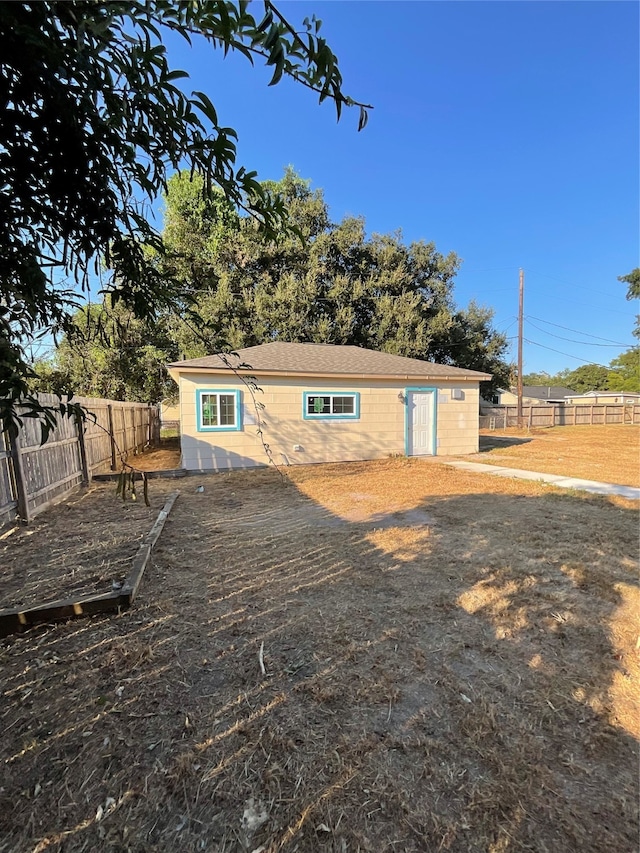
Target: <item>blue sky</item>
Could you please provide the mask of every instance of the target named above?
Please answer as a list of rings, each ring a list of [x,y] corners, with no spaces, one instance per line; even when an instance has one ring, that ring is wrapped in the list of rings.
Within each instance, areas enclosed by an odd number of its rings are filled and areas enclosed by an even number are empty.
[[[318,104],[315,94],[288,80],[268,89],[269,69],[253,67],[240,55],[223,58],[202,44],[190,49],[179,40],[168,42],[170,63],[191,73],[191,85],[210,94],[221,123],[237,129],[239,162],[258,171],[260,179],[279,178],[287,163],[324,192],[334,222],[349,214],[364,215],[369,233],[402,230],[405,240],[433,240],[441,253],[456,252],[464,261],[456,286],[456,300],[463,306],[472,298],[495,309],[495,326],[516,335],[519,266],[525,270],[525,372],[574,368],[588,360],[606,364],[635,341],[631,335],[637,304],[625,300],[625,286],[616,280],[639,264],[639,91],[638,4],[633,2],[401,2],[350,1],[289,2],[277,3],[293,25],[314,13],[323,21],[322,33],[338,56],[347,94],[374,105],[367,128],[357,134],[357,111],[347,111],[338,125],[332,103]]]

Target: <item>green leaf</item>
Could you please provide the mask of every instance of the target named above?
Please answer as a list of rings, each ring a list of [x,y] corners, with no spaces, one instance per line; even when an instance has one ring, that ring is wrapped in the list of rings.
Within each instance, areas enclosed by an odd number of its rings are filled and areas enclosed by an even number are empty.
[[[283,75],[284,65],[284,61],[280,60],[276,62],[276,67],[274,73],[268,85],[273,86],[277,84],[281,79]]]
[[[260,23],[257,27],[257,31],[261,33],[265,32],[273,23],[273,14],[269,9]]]
[[[213,125],[217,127],[217,113],[213,104],[209,98],[204,92],[194,91],[192,95],[196,96],[192,102],[201,110],[212,123]]]
[[[175,70],[167,73],[163,78],[167,81],[172,81],[174,80],[188,78],[189,76],[187,72],[179,70]]]

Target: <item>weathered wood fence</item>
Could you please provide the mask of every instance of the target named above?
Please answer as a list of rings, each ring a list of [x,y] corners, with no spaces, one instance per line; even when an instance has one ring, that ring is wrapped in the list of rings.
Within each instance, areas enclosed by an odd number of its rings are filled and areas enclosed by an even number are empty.
[[[540,427],[604,424],[619,424],[640,425],[640,405],[608,405],[602,404],[584,405],[543,404],[523,406],[523,426],[531,428]],[[491,408],[482,407],[479,423],[481,429],[500,429],[518,426],[517,406],[500,406]]]
[[[119,467],[121,454],[136,454],[148,444],[156,444],[159,439],[160,420],[158,407],[143,404],[90,398],[74,397],[73,402],[79,403],[94,416],[79,423],[72,417],[56,416],[56,427],[45,444],[41,445],[40,425],[36,419],[26,417],[17,439],[11,440],[7,434],[0,434],[0,525],[17,517],[27,521],[81,482],[88,482],[94,473]],[[38,398],[43,405],[57,406],[60,401],[56,395],[39,394]]]

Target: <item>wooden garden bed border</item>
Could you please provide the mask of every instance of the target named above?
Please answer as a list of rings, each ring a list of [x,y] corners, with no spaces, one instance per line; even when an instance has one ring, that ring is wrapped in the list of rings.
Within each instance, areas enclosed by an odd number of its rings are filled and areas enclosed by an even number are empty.
[[[149,562],[152,550],[158,539],[168,516],[180,492],[176,491],[169,495],[152,528],[141,544],[133,559],[130,571],[121,589],[114,592],[80,596],[36,605],[28,608],[16,608],[0,611],[0,638],[26,630],[38,624],[67,620],[73,618],[107,612],[119,611],[128,608],[133,602],[137,594],[145,570]]]
[[[143,472],[148,479],[158,479],[162,478],[175,479],[189,476],[190,472],[185,469],[164,469],[155,471],[147,471]],[[116,481],[120,476],[122,472],[104,472],[92,475],[92,480],[98,482],[107,482]],[[139,473],[136,469],[136,477],[139,478]],[[215,470],[209,473],[216,473]]]

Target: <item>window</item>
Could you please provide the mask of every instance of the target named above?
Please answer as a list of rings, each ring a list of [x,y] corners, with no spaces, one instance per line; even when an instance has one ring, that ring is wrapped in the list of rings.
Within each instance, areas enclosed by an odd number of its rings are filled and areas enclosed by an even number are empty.
[[[220,431],[241,430],[240,408],[240,392],[235,390],[231,391],[223,390],[197,390],[197,407],[198,431],[204,431],[215,430]]]
[[[303,399],[303,419],[331,419],[335,418],[346,419],[359,419],[359,394],[355,392],[343,393],[323,393],[305,392]]]
[[[494,405],[499,405],[500,400],[499,395],[495,394],[491,396],[491,398],[490,402]]]

